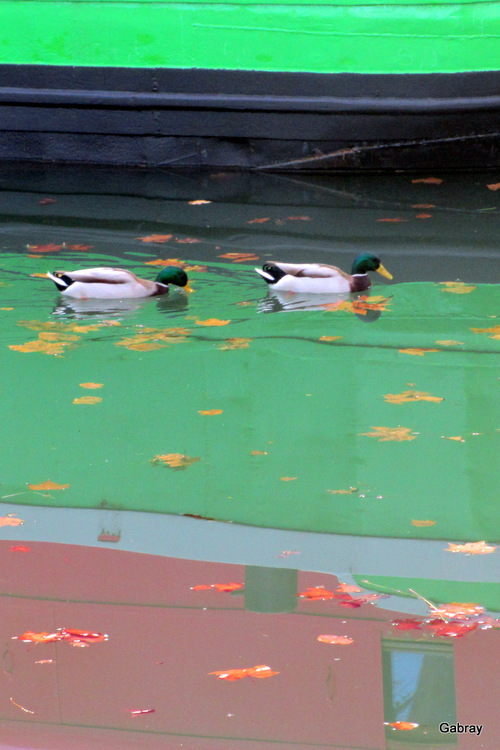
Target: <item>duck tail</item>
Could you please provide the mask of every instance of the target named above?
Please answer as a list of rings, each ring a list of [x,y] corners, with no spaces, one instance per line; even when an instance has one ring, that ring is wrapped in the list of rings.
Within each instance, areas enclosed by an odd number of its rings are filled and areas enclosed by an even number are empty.
[[[56,273],[47,272],[47,277],[52,280],[55,284],[58,290],[62,292],[68,288],[73,282],[71,278],[63,273],[59,273],[55,272]]]

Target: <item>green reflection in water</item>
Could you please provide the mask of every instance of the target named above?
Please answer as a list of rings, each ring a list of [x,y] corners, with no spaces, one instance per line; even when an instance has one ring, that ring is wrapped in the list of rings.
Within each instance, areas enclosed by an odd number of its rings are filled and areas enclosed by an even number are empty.
[[[34,270],[83,264],[82,257],[36,260],[4,254],[1,289],[1,314],[2,494],[9,502],[77,507],[106,507],[198,515],[256,525],[351,534],[495,541],[498,537],[499,513],[496,495],[496,464],[499,453],[498,348],[495,331],[473,332],[471,328],[495,328],[499,298],[497,285],[480,284],[469,293],[444,292],[445,286],[428,283],[393,284],[373,287],[371,297],[385,296],[384,310],[358,308],[353,311],[332,306],[342,299],[266,298],[266,289],[249,266],[210,264],[206,273],[192,273],[194,295],[120,303],[62,301],[47,281],[28,277]],[[63,354],[15,351],[8,347],[38,340],[56,344],[58,335],[78,337],[62,346]],[[383,395],[419,391],[444,400],[388,404]],[[378,427],[407,428],[404,441],[382,440],[366,435]],[[175,454],[201,459],[183,467],[150,463],[154,457]],[[50,481],[71,486],[64,490],[28,490],[27,485]],[[73,403],[74,399],[91,395],[103,399],[94,405]],[[152,278],[151,267],[130,264],[130,269]],[[85,390],[79,383],[103,383],[101,390]],[[61,330],[43,326],[49,321],[76,328]],[[416,527],[411,520],[436,521],[432,526]],[[104,264],[85,253],[85,265]],[[212,319],[231,322],[224,325],[199,325]],[[438,350],[402,354],[405,348]],[[42,321],[29,328],[18,322]],[[221,415],[198,413],[222,409]]]

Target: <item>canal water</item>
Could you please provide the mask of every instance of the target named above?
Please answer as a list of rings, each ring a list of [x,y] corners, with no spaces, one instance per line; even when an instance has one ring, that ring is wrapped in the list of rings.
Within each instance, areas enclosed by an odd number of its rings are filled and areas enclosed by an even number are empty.
[[[498,174],[287,175],[75,169],[5,165],[0,175],[0,396],[1,410],[0,535],[3,656],[0,721],[6,746],[29,748],[201,748],[258,749],[448,747],[493,749],[500,730],[495,693],[500,621],[498,463],[500,449],[499,354],[500,334]],[[392,282],[373,273],[373,287],[360,295],[274,293],[253,269],[270,260],[330,263],[347,270],[360,252],[375,253],[393,276]],[[173,288],[167,296],[126,300],[76,300],[60,295],[46,272],[116,265],[152,280],[165,264],[184,267],[194,292]]]

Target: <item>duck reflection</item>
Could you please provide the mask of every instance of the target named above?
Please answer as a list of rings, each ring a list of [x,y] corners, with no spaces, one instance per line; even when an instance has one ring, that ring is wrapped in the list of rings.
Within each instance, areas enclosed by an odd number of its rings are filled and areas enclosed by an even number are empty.
[[[338,294],[322,294],[286,292],[269,289],[267,296],[258,301],[257,311],[261,313],[268,313],[302,311],[319,311],[341,309],[343,304],[351,304],[354,315],[365,322],[372,322],[378,319],[384,311],[371,305],[366,299],[366,295]]]
[[[52,314],[57,316],[81,319],[105,316],[133,314],[145,306],[153,303],[151,298],[107,299],[78,299],[66,297],[61,297],[53,309]],[[157,312],[164,313],[179,312],[188,308],[188,296],[183,293],[174,293],[155,298]]]

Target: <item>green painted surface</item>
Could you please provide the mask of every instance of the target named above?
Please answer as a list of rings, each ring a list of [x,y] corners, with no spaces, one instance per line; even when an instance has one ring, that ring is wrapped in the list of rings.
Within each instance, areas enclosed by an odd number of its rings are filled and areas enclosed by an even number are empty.
[[[57,305],[58,295],[48,282],[28,275],[51,267],[106,264],[105,257],[74,253],[69,259],[3,253],[1,303],[2,331],[0,346],[0,398],[3,428],[0,436],[2,497],[8,502],[76,507],[105,507],[197,515],[255,525],[350,534],[456,540],[498,540],[500,510],[498,505],[499,403],[497,398],[499,341],[494,331],[474,332],[472,328],[494,328],[499,306],[498,285],[480,284],[466,294],[446,293],[435,283],[405,283],[373,288],[372,295],[390,297],[386,310],[369,323],[364,315],[330,308],[265,314],[255,300],[266,291],[250,266],[210,263],[208,273],[192,273],[195,291],[181,307],[172,299],[133,301],[114,312],[106,303]],[[39,338],[46,343],[72,335],[59,355],[11,350]],[[155,456],[177,453],[201,459],[183,470],[151,464]],[[382,441],[366,435],[378,426],[408,428],[411,441]],[[426,392],[443,400],[391,404],[383,397],[411,389]],[[157,349],[130,350],[130,339],[152,334],[143,328],[156,328]],[[71,486],[60,491],[28,490],[28,486],[50,481]],[[154,267],[129,262],[125,265],[144,275],[154,276]],[[74,404],[74,399],[89,395],[103,398],[96,405]],[[402,353],[408,346],[438,350],[421,354]],[[211,319],[231,321],[225,325],[204,326],[196,322]],[[79,383],[103,383],[101,390],[84,390]],[[435,520],[435,525],[415,528],[413,520]],[[174,328],[175,339],[164,339],[162,331]],[[202,416],[198,411],[217,409],[223,414]],[[321,336],[340,336],[336,341],[319,341]],[[358,488],[349,495],[331,492]]]
[[[474,70],[497,70],[500,66],[500,3],[493,0],[478,3],[469,1],[437,3],[394,2],[334,3],[324,0],[287,5],[277,1],[255,4],[242,1],[229,3],[181,2],[124,2],[120,0],[86,1],[3,0],[0,6],[0,63],[90,66],[165,67],[283,71],[383,73],[452,72]]]

